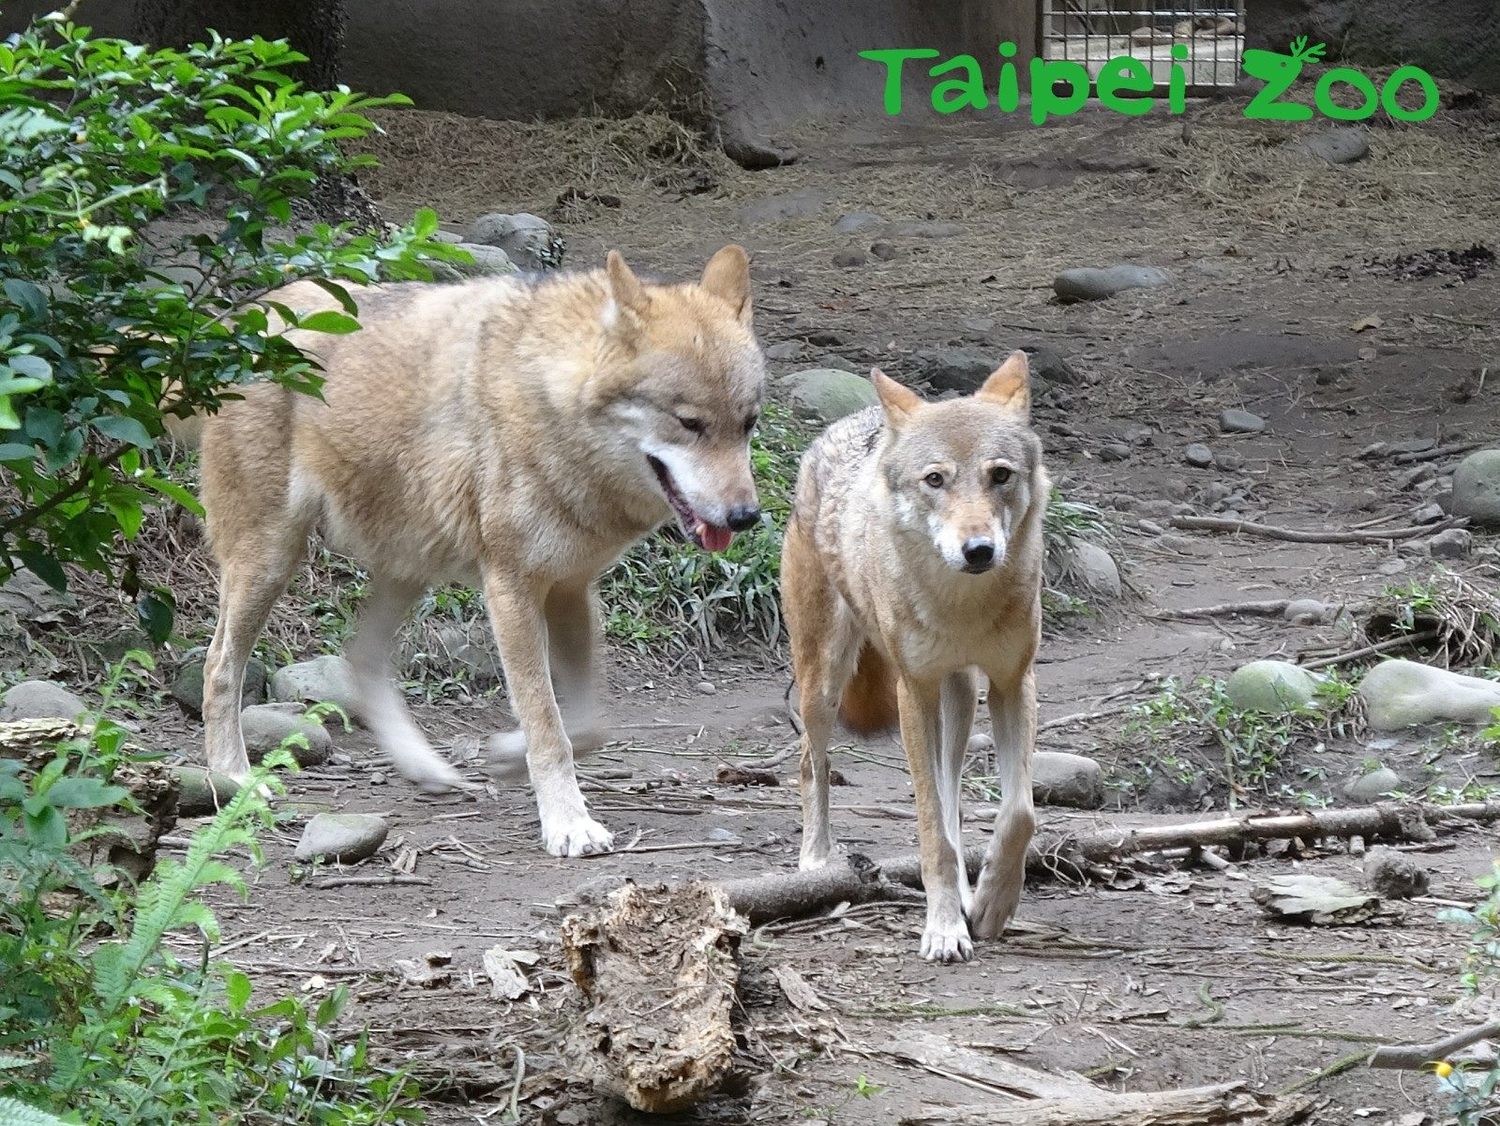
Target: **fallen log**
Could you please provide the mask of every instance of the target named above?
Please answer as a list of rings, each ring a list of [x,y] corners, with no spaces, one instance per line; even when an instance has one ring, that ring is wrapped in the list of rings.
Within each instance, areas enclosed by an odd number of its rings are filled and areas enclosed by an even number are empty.
[[[1231,1126],[1236,1123],[1257,1126],[1289,1126],[1306,1120],[1313,1108],[1314,1100],[1303,1098],[1276,1098],[1259,1095],[1249,1090],[1244,1083],[1236,1082],[1217,1086],[1141,1093],[1115,1093],[1102,1090],[1027,1102],[1009,1102],[927,1109],[900,1118],[900,1126]]]
[[[1327,531],[1295,529],[1230,518],[1187,516],[1175,516],[1170,519],[1171,526],[1180,529],[1255,535],[1289,542],[1331,544],[1380,544],[1434,534],[1456,525],[1453,521],[1444,521],[1436,524],[1387,529],[1382,531],[1331,530]]]
[[[1373,1069],[1428,1070],[1435,1064],[1444,1061],[1454,1053],[1484,1040],[1500,1039],[1500,1020],[1470,1029],[1429,1044],[1388,1045],[1377,1048],[1368,1060],[1368,1066]]]
[[[747,928],[715,885],[696,883],[673,889],[628,885],[611,894],[605,907],[585,915],[568,916],[562,924],[562,943],[571,976],[591,1008],[574,1023],[563,1049],[576,1075],[641,1112],[670,1113],[689,1107],[712,1094],[728,1075],[736,1043],[732,1020],[737,1003],[739,941]]]
[[[1392,803],[1338,810],[1311,810],[1294,813],[1251,813],[1211,820],[1168,825],[1098,830],[1081,834],[1042,832],[1033,840],[1027,859],[1027,875],[1038,879],[1085,874],[1090,866],[1119,861],[1137,854],[1184,847],[1241,846],[1273,840],[1363,837],[1388,841],[1423,841],[1433,839],[1433,825],[1446,819],[1482,823],[1500,822],[1500,801],[1441,806],[1413,803]],[[781,872],[721,882],[720,886],[733,909],[758,924],[777,919],[811,914],[843,902],[869,902],[891,897],[893,884],[921,888],[918,856],[911,854],[876,862],[855,853],[845,865],[834,864],[814,871]],[[971,877],[977,879],[987,846],[977,845],[965,850],[965,862]]]

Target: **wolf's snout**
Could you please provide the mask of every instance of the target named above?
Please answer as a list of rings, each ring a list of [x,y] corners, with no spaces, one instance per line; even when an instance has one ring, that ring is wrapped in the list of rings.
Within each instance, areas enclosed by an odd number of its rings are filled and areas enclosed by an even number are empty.
[[[996,552],[993,540],[988,537],[979,536],[967,539],[962,546],[962,553],[965,563],[964,569],[971,573],[981,573],[991,568],[994,564]]]
[[[727,510],[726,517],[726,523],[729,528],[737,532],[745,531],[755,526],[760,521],[761,511],[757,504],[738,504]]]

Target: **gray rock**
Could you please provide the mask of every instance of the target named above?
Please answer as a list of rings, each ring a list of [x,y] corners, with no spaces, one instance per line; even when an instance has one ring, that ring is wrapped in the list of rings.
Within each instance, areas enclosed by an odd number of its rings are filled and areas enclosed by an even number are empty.
[[[1426,894],[1429,888],[1429,874],[1407,854],[1385,846],[1379,846],[1367,852],[1363,865],[1363,873],[1366,885],[1377,894],[1391,899],[1407,899]]]
[[[298,733],[305,739],[306,746],[293,744],[289,749],[299,765],[305,767],[318,765],[326,762],[332,749],[332,740],[327,730],[319,723],[304,717],[301,704],[261,704],[247,707],[241,712],[241,725],[248,757],[252,763],[259,763],[265,755]]]
[[[849,372],[859,375],[861,378],[868,379],[869,367],[861,367],[840,354],[833,352],[823,352],[816,357],[812,366]]]
[[[1295,624],[1319,624],[1328,617],[1330,610],[1326,604],[1316,599],[1304,598],[1290,601],[1283,612],[1284,619]]]
[[[1370,150],[1368,135],[1364,129],[1356,127],[1334,127],[1314,134],[1294,144],[1294,150],[1302,155],[1333,164],[1351,163],[1367,156]]]
[[[187,714],[195,718],[201,718],[204,695],[204,652],[199,649],[190,651],[179,666],[170,687],[171,696]],[[264,663],[253,656],[247,663],[242,686],[241,701],[242,707],[264,702],[267,693],[268,671]]]
[[[1119,442],[1113,443],[1107,443],[1100,447],[1098,454],[1099,460],[1103,462],[1120,462],[1129,458],[1133,447]]]
[[[1098,809],[1104,804],[1105,794],[1103,771],[1099,763],[1088,757],[1062,752],[1039,751],[1034,754],[1032,766],[1033,796],[1037,803],[1084,809]]]
[[[872,243],[870,250],[872,256],[882,261],[890,261],[898,257],[900,253],[899,249],[893,244],[887,241],[882,240]]]
[[[433,263],[434,275],[440,280],[457,280],[463,278],[505,275],[517,272],[517,267],[506,252],[500,248],[481,244],[462,243],[458,247],[470,254],[473,262],[447,262]]]
[[[930,239],[956,237],[966,233],[966,229],[957,223],[935,220],[910,220],[890,223],[884,232],[891,237],[906,237]]]
[[[1420,525],[1438,523],[1445,519],[1447,515],[1441,505],[1435,502],[1431,502],[1417,507],[1412,511],[1411,518],[1414,524]]]
[[[746,135],[737,130],[721,136],[721,146],[726,156],[747,170],[761,170],[795,163],[801,156],[800,151],[793,145],[781,143],[765,138]]]
[[[1206,445],[1201,443],[1192,443],[1185,448],[1183,455],[1184,461],[1189,465],[1200,468],[1210,468],[1216,464],[1214,452]]]
[[[1105,299],[1127,289],[1160,287],[1171,281],[1171,275],[1166,271],[1153,267],[1130,264],[1121,264],[1104,268],[1084,267],[1065,270],[1055,277],[1053,287],[1059,299],[1065,302]]]
[[[1436,468],[1430,463],[1423,463],[1412,468],[1398,477],[1395,486],[1398,491],[1410,491],[1423,482],[1434,480],[1436,476]]]
[[[1121,597],[1122,585],[1118,567],[1110,553],[1100,545],[1080,540],[1072,543],[1066,552],[1067,570],[1089,591],[1115,599]]]
[[[11,687],[0,698],[0,721],[32,719],[57,719],[74,720],[89,709],[84,701],[59,684],[43,680],[22,681]]]
[[[1447,559],[1463,558],[1471,552],[1474,538],[1471,532],[1462,528],[1450,528],[1430,538],[1426,543],[1427,552],[1434,558]]]
[[[212,815],[229,802],[239,792],[240,786],[238,782],[224,775],[212,772],[201,766],[182,764],[171,767],[178,784],[178,815],[185,817],[196,817]]]
[[[1363,802],[1373,802],[1378,800],[1384,795],[1400,790],[1403,784],[1401,778],[1395,771],[1383,766],[1379,766],[1350,781],[1344,788],[1344,794],[1352,800]]]
[[[295,858],[300,861],[309,862],[320,859],[345,864],[355,863],[376,853],[385,841],[388,831],[387,823],[377,815],[350,813],[319,813],[308,822],[295,850]]]
[[[1224,433],[1258,433],[1263,431],[1266,425],[1265,420],[1252,412],[1237,408],[1227,408],[1219,414],[1219,426]]]
[[[1365,704],[1368,724],[1375,731],[1396,731],[1407,727],[1438,722],[1481,724],[1491,721],[1491,710],[1500,706],[1500,683],[1465,675],[1407,660],[1393,659],[1382,662],[1369,671],[1361,682],[1358,691]]]
[[[804,188],[796,191],[770,196],[752,202],[739,209],[739,219],[743,224],[754,227],[796,219],[815,218],[827,204],[827,197],[821,192],[811,188]]]
[[[1027,353],[1029,371],[1033,380],[1045,384],[1059,384],[1069,386],[1080,386],[1084,381],[1080,375],[1057,351],[1045,345],[1023,345],[1021,349]]]
[[[1226,471],[1233,472],[1242,469],[1245,463],[1243,456],[1233,450],[1214,451],[1215,463],[1217,467]]]
[[[845,250],[834,254],[831,261],[834,266],[840,268],[856,268],[866,264],[867,258],[863,252],[850,250]]]
[[[870,380],[850,372],[829,368],[814,368],[790,374],[780,381],[780,386],[795,413],[802,417],[827,424],[877,403],[878,397]]]
[[[1304,669],[1289,662],[1278,660],[1255,660],[1236,669],[1225,682],[1225,694],[1238,709],[1273,714],[1289,714],[1306,708],[1313,701],[1316,685],[1314,677]]]
[[[717,687],[713,682],[704,680],[695,684],[695,690],[701,694],[706,695],[716,695],[718,690]]]
[[[966,757],[971,756],[981,758],[985,763],[989,763],[993,754],[994,746],[994,741],[991,735],[981,732],[974,732],[966,742]]]
[[[423,654],[424,663],[431,667],[436,665],[443,676],[462,676],[471,687],[485,688],[500,684],[503,677],[503,669],[491,633],[476,621],[477,628],[468,628],[457,623],[446,623],[435,628],[431,650]]]
[[[330,702],[338,705],[353,718],[358,714],[360,702],[352,668],[344,658],[336,656],[323,656],[311,660],[290,665],[278,670],[271,678],[271,698],[276,701],[306,703]]]
[[[806,348],[805,342],[792,340],[794,341],[781,341],[764,349],[764,354],[767,359],[777,361],[794,361],[802,355]]]
[[[468,243],[494,247],[504,251],[511,261],[526,269],[552,269],[562,264],[563,244],[553,227],[544,219],[528,213],[507,214],[492,213],[481,216],[472,223],[467,234]]]
[[[1489,527],[1500,527],[1500,448],[1476,451],[1467,456],[1459,465],[1453,474],[1453,489],[1450,509],[1454,516],[1466,517],[1478,524]]]
[[[833,225],[834,232],[840,234],[850,234],[885,225],[885,220],[880,215],[865,211],[855,211],[840,216]]]
[[[39,622],[57,621],[62,612],[76,607],[76,600],[71,594],[57,591],[30,570],[20,567],[0,587],[0,611],[12,612],[20,621]]]
[[[968,348],[950,347],[920,351],[915,358],[923,365],[927,380],[936,389],[970,394],[978,390],[999,365],[998,358],[987,352]]]

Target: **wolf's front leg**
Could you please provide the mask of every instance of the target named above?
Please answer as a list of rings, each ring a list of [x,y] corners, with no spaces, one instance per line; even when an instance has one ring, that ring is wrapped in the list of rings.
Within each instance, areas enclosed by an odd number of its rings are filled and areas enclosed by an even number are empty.
[[[999,938],[1018,905],[1023,890],[1027,852],[1036,824],[1032,794],[1031,763],[1036,729],[1036,700],[1034,676],[1029,668],[1019,678],[1012,673],[1008,683],[991,675],[989,697],[1002,802],[975,895],[971,924],[977,938]]]
[[[547,664],[548,640],[545,610],[546,587],[538,580],[507,576],[498,568],[487,568],[484,578],[485,597],[513,707],[526,738],[526,760],[539,811],[544,847],[553,855],[570,857],[611,850],[611,834],[590,816],[577,783],[572,750],[552,686]]]
[[[917,812],[921,870],[927,902],[927,919],[921,945],[922,956],[929,961],[953,962],[970,960],[973,950],[958,883],[962,860],[947,832],[938,758],[941,753],[941,692],[939,683],[914,683],[902,676],[898,691],[901,734],[911,773]]]

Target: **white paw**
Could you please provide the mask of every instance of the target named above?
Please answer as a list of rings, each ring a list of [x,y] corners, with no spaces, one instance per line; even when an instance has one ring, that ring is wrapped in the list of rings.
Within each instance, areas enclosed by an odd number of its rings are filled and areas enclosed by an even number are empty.
[[[543,844],[547,852],[558,857],[574,857],[611,851],[613,846],[612,834],[594,819],[585,813],[572,816],[549,819],[544,817],[542,825]]]
[[[483,769],[495,781],[520,783],[527,779],[528,773],[526,758],[527,740],[521,730],[493,734],[487,741]]]
[[[826,867],[830,862],[831,856],[830,852],[826,847],[820,850],[804,850],[799,857],[799,869],[803,871],[812,871]]]
[[[1006,925],[1015,913],[1020,900],[1022,883],[1020,878],[1009,875],[1003,877],[988,866],[982,871],[969,914],[971,930],[975,937],[983,939],[997,939],[1002,936]]]
[[[397,760],[396,765],[399,772],[426,794],[441,794],[471,788],[459,772],[449,764],[433,756],[430,761],[418,763],[407,760]]]
[[[969,961],[973,955],[973,945],[966,927],[961,918],[957,923],[937,924],[929,923],[923,934],[921,944],[921,956],[929,962],[953,963]]]

